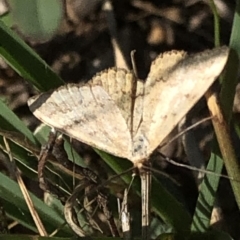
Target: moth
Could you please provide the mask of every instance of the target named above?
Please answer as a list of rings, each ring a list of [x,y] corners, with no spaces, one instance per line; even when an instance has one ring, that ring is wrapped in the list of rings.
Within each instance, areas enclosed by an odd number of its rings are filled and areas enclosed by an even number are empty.
[[[37,118],[46,124],[75,139],[119,157],[125,158],[133,162],[135,166],[149,158],[151,154],[156,148],[208,89],[223,70],[228,56],[228,47],[221,47],[199,53],[195,55],[189,56],[184,51],[173,51],[160,54],[152,64],[149,73],[145,82],[135,78],[134,74],[130,71],[120,69],[112,68],[99,73],[90,81],[86,84],[68,84],[57,89],[57,90],[35,96],[28,101],[29,108]]]
[[[204,94],[223,70],[227,60],[229,51],[227,47],[216,48],[192,55],[188,55],[183,51],[173,51],[162,53],[152,62],[149,73],[145,81],[140,80],[136,78],[132,71],[128,71],[124,69],[112,68],[106,70],[99,73],[95,76],[86,84],[68,84],[53,91],[41,94],[29,99],[28,104],[30,109],[37,118],[46,124],[71,137],[87,144],[116,156],[128,159],[132,162],[135,167],[140,169],[143,164],[148,161],[151,154],[178,123]]]

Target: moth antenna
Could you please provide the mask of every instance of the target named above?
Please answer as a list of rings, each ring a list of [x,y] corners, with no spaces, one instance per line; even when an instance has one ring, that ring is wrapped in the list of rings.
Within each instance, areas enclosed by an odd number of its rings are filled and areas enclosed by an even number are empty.
[[[188,158],[189,164],[199,170],[199,171],[195,171],[193,172],[197,185],[199,185],[204,176],[204,172],[201,171],[200,170],[205,168],[205,161],[201,151],[200,150],[193,135],[194,134],[189,131],[195,128],[199,125],[213,118],[212,116],[203,119],[188,127],[185,126],[186,123],[186,116],[184,122],[183,120],[178,124],[179,128],[179,133],[175,135],[175,136],[168,141],[164,143],[161,147],[171,143],[177,139],[181,138],[181,142],[183,146],[185,152]]]
[[[188,127],[179,133],[177,134],[172,138],[168,141],[163,143],[158,147],[161,148],[171,143],[180,137],[185,134],[192,129],[203,123],[212,119],[214,117],[212,116],[208,117],[207,117]]]
[[[185,168],[193,171],[202,172],[206,174],[214,174],[216,176],[224,178],[230,180],[234,180],[232,181],[239,182],[240,184],[240,180],[233,178],[223,174],[219,174],[212,171],[201,169],[199,169],[195,167],[180,163],[177,162],[161,153],[160,154],[165,160],[173,165]],[[153,170],[156,172],[158,171]]]

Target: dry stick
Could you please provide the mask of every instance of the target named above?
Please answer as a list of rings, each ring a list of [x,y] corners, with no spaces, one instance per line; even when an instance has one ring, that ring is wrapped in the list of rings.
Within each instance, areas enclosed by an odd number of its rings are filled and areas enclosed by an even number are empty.
[[[128,190],[126,189],[125,188],[123,200],[122,203],[122,205],[120,213],[120,217],[122,225],[123,237],[124,240],[132,239],[131,233],[130,218],[130,214],[128,210]]]
[[[236,180],[235,182],[234,179],[240,179],[240,167],[237,160],[236,156],[231,140],[229,128],[225,119],[223,115],[215,94],[214,94],[209,90],[205,95],[205,96],[207,100],[208,107],[212,116],[215,116],[212,120],[213,125],[217,139],[223,159],[228,173],[235,197],[237,203],[240,210],[240,189],[239,184]]]
[[[158,16],[172,23],[176,23],[179,24],[179,17],[175,17],[177,16],[177,11],[176,14],[169,14],[168,15],[169,11],[166,7],[164,10],[158,8],[151,3],[146,1],[137,0],[131,1],[131,4],[136,8],[137,8],[144,11],[142,12],[146,13],[142,16],[144,17],[149,15],[153,16],[152,15]]]
[[[72,214],[72,219],[73,217],[72,221],[79,225],[79,227],[80,229],[78,230],[83,232],[83,229],[81,228],[79,223],[78,222],[76,214],[83,212],[84,211],[83,207],[82,209],[77,212],[77,213],[73,210],[71,211],[73,211]],[[56,235],[59,231],[60,230],[67,224],[69,223],[66,221],[63,223],[50,234],[49,233],[49,237],[52,237]],[[88,203],[91,204],[92,204],[93,201],[94,201],[96,200],[92,200],[92,201]],[[69,194],[70,196],[70,193]]]
[[[132,64],[133,72],[136,78],[138,79],[138,75],[137,68],[136,64],[135,57],[136,50],[132,50],[130,54],[131,56],[131,60]]]
[[[107,222],[111,231],[113,237],[119,237],[119,234],[118,229],[115,223],[114,219],[112,215],[112,212],[108,209],[110,209],[109,204],[109,200],[107,196],[101,192],[98,192],[97,199],[98,205],[103,212],[106,218],[107,218]]]
[[[19,222],[18,221],[14,221],[8,225],[8,230],[10,230],[19,224]]]
[[[3,138],[10,161],[12,162],[15,167],[15,172],[16,178],[20,188],[25,200],[30,212],[36,226],[41,237],[42,236],[48,236],[48,235],[41,221],[37,212],[34,207],[34,205],[30,197],[26,187],[22,179],[19,171],[18,168],[16,168],[15,162],[11,154],[10,148],[8,143],[5,137],[3,137]]]
[[[51,131],[54,131],[54,133],[50,135],[48,142],[46,146],[42,147],[40,154],[38,158],[38,176],[39,184],[40,188],[44,191],[46,191],[49,189],[49,185],[48,184],[45,180],[44,173],[44,169],[47,162],[47,159],[49,155],[52,150],[52,147],[56,139],[56,134],[55,130],[52,129]]]
[[[151,184],[151,173],[143,167],[142,167],[140,175],[141,181],[141,188],[142,206],[142,239],[149,239],[150,235],[150,202]],[[151,163],[146,163],[149,164]]]
[[[79,192],[80,192],[86,187],[87,183],[85,182],[86,183],[77,186],[74,190],[72,194],[67,200],[64,207],[64,215],[67,222],[72,229],[78,236],[82,237],[86,236],[86,235],[83,229],[82,230],[78,222],[74,221],[77,219],[74,217],[75,211],[74,213],[73,207],[78,196]]]
[[[122,51],[119,44],[117,34],[117,25],[115,19],[113,8],[111,2],[112,1],[106,0],[103,5],[103,10],[105,11],[108,24],[109,31],[111,36],[111,40],[114,52],[115,62],[116,67],[125,69],[129,69],[129,68],[126,61]]]
[[[150,232],[149,234],[150,228],[150,198],[151,180],[151,175],[149,171],[147,171],[143,168],[141,171],[143,172],[140,174],[141,182],[141,188],[142,206],[142,239],[148,240],[150,236]]]

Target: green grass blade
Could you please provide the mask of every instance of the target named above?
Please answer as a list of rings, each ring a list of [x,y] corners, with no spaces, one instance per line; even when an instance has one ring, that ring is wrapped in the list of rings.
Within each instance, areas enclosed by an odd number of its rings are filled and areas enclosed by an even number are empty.
[[[0,172],[0,183],[1,181],[0,190],[0,197],[2,201],[4,208],[10,217],[20,222],[24,226],[36,232],[37,231],[30,214],[24,199],[17,183],[12,180]],[[49,207],[39,199],[30,193],[30,195],[33,201],[34,205],[48,232],[51,232],[60,226],[64,223],[64,217],[60,215],[51,208]],[[65,226],[62,230],[62,234],[66,235],[72,232]]]
[[[63,14],[63,2],[58,0],[49,0],[45,2],[41,0],[34,0],[36,1],[28,0],[23,1],[13,0],[7,0],[11,10],[9,14],[11,15],[13,21],[15,26],[17,26],[23,35],[31,38],[37,41],[45,41],[55,35],[57,30],[60,24]],[[27,5],[28,11],[25,10]]]
[[[51,69],[23,40],[18,37],[17,34],[12,31],[7,27],[0,21],[0,54],[9,65],[21,76],[25,79],[32,83],[36,88],[42,91],[46,91],[50,89],[56,88],[64,83]]]
[[[67,151],[68,159],[70,160],[78,165],[83,166],[81,167],[86,167],[86,163],[85,163],[83,158],[81,158],[74,148],[72,146],[70,142],[69,143],[69,138],[64,137],[64,146],[66,153]],[[44,145],[47,143],[48,139],[49,133],[51,129],[49,126],[42,124],[35,130],[34,135],[39,142],[42,144],[40,145]]]
[[[205,232],[209,228],[212,211],[215,201],[216,192],[219,184],[220,177],[213,174],[206,174],[201,184],[200,188],[199,195],[196,206],[194,215],[193,220],[191,227],[191,231],[201,232]],[[221,174],[223,166],[223,162],[222,159],[215,154],[212,154],[207,167],[206,170]]]
[[[209,4],[211,8],[213,14],[214,20],[214,33],[215,47],[219,47],[220,45],[220,26],[219,17],[216,6],[213,0],[209,0]]]
[[[23,174],[29,178],[31,178],[35,179],[37,176],[37,161],[36,157],[35,157],[25,149],[18,145],[10,141],[8,141],[8,143],[10,147],[12,156],[18,161],[16,163],[18,167],[19,167]],[[1,136],[0,139],[0,144],[5,150],[5,145]]]
[[[226,71],[225,75],[222,82],[222,86],[220,95],[220,99],[221,103],[225,116],[228,120],[228,121],[231,119],[233,102],[235,94],[235,90],[238,80],[239,58],[240,60],[240,40],[239,42],[240,36],[240,14],[239,16],[240,8],[240,0],[236,0],[236,7],[234,16],[233,23],[230,40],[230,44],[229,45],[231,50],[230,52],[229,61],[228,61],[225,69]]]
[[[4,147],[5,149],[5,143],[4,145],[3,139],[4,133],[3,135],[2,130],[5,130],[10,131],[14,133],[21,133],[22,137],[20,141],[23,143],[27,140],[33,145],[34,145],[36,149],[39,145],[33,134],[27,127],[24,122],[23,122],[16,116],[14,112],[5,105],[5,103],[0,100],[0,110],[1,108],[0,115],[0,143],[3,149]],[[18,145],[12,142],[8,140],[13,157],[19,162],[18,167],[31,178],[35,178],[37,176],[36,173],[37,162],[36,158],[31,155],[31,152],[28,151],[21,146]]]
[[[0,128],[3,129],[10,131],[16,131],[21,133],[25,136],[33,143],[37,144],[37,141],[36,141],[34,136],[30,130],[26,127],[25,123],[22,122],[15,114],[12,110],[8,108],[5,103],[0,100]]]

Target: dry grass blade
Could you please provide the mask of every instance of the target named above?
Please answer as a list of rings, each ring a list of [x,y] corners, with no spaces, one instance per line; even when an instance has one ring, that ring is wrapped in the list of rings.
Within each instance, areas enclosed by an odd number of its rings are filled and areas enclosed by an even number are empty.
[[[37,212],[34,207],[33,203],[30,197],[26,187],[21,177],[19,170],[15,167],[15,175],[18,183],[23,195],[30,212],[32,217],[39,232],[40,236],[48,236],[48,235]],[[4,136],[4,141],[9,158],[12,163],[15,166],[13,157],[12,157],[10,148],[8,143],[5,137]]]
[[[207,100],[208,107],[212,116],[213,116],[212,121],[220,149],[230,180],[239,209],[240,207],[240,194],[239,183],[235,180],[239,180],[240,173],[240,169],[232,143],[228,126],[226,120],[225,120],[217,99],[216,95],[210,91],[208,91],[205,96],[206,96]]]
[[[125,189],[123,198],[121,210],[120,215],[122,228],[123,234],[124,239],[127,239],[130,235],[131,237],[131,233],[130,218],[130,212],[128,210],[128,191],[129,190]]]
[[[104,194],[100,192],[98,192],[97,200],[98,204],[98,205],[102,210],[107,220],[109,228],[113,237],[119,237],[119,233],[117,228],[111,211],[110,212],[109,200],[106,194]]]
[[[85,182],[77,186],[74,190],[72,194],[67,200],[64,207],[64,212],[65,218],[67,222],[72,229],[78,236],[83,237],[87,235],[81,227],[77,219],[76,214],[73,208],[73,207],[75,204],[75,202],[80,191],[81,192],[88,184],[85,180]]]

